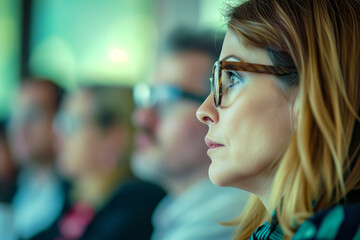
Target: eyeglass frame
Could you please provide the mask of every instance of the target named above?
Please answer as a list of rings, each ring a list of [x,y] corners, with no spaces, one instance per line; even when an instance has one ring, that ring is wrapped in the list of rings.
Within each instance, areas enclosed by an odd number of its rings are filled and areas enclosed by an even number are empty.
[[[292,73],[296,73],[297,71],[296,67],[284,66],[266,65],[243,62],[231,61],[215,61],[212,72],[212,77],[209,79],[211,83],[211,91],[213,94],[213,96],[215,107],[221,106],[222,95],[222,70],[229,70],[249,72],[269,74],[281,76],[288,75]],[[215,72],[217,72],[217,81],[215,81]],[[217,94],[216,94],[214,90],[217,90]],[[216,82],[218,87],[215,86]]]
[[[153,107],[158,104],[159,99],[155,99],[157,100],[153,102],[151,97],[147,100],[151,100],[146,104],[142,103],[139,103],[137,99],[137,95],[136,91],[139,86],[144,87],[151,92],[148,94],[152,94],[156,93],[156,90],[163,89],[167,89],[172,94],[168,100],[171,101],[178,100],[180,99],[193,101],[200,104],[205,101],[206,97],[193,92],[188,91],[177,86],[176,86],[169,84],[164,84],[157,86],[152,86],[148,84],[142,82],[135,85],[133,91],[133,98],[136,105],[136,106],[141,107]]]

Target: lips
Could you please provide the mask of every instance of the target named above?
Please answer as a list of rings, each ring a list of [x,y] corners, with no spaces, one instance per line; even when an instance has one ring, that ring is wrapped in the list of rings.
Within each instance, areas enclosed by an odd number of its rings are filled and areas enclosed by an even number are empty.
[[[205,141],[206,145],[210,148],[208,149],[211,150],[221,147],[225,146],[224,145],[216,142],[212,140],[211,140],[207,137],[206,136]]]

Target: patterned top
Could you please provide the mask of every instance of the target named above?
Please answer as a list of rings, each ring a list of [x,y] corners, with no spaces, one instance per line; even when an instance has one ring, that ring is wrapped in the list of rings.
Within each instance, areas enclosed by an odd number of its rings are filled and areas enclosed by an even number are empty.
[[[321,211],[317,213],[312,217],[303,223],[299,228],[293,237],[293,239],[313,240],[314,239],[339,239],[360,240],[360,204],[355,205],[337,205],[331,208]]]
[[[283,234],[282,230],[279,225],[276,218],[275,211],[273,212],[271,221],[268,221],[264,224],[256,229],[253,234],[252,234],[250,239],[253,240],[282,240],[282,236]]]
[[[303,223],[295,233],[292,239],[297,240],[312,240],[316,239],[327,240],[339,239],[360,240],[360,203],[355,205],[337,205],[331,208],[320,211]],[[274,213],[271,222],[267,222],[255,230],[250,239],[253,240],[282,240],[282,231],[275,218],[275,214]]]

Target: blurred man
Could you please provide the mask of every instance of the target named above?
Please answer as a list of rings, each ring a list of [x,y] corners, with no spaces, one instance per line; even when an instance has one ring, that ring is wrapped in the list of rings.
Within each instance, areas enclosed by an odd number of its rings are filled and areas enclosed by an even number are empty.
[[[222,38],[216,39],[212,32],[196,32],[185,29],[179,29],[169,38],[159,63],[151,87],[140,83],[134,90],[134,99],[138,106],[133,115],[133,120],[138,129],[136,136],[136,143],[137,147],[132,157],[132,168],[137,175],[143,178],[155,181],[169,191],[169,195],[158,205],[153,216],[153,221],[155,229],[152,239],[157,240],[178,240],[189,239],[193,240],[230,239],[233,229],[219,224],[219,222],[230,220],[240,213],[247,199],[247,193],[234,189],[219,188],[213,185],[208,178],[208,169],[211,162],[206,153],[207,149],[204,140],[207,128],[198,123],[195,115],[196,111],[209,92],[209,78],[213,62],[219,57],[215,49],[221,50]],[[235,210],[233,206],[238,206]]]
[[[9,147],[8,140],[6,136],[6,122],[0,119],[0,203],[10,203],[13,197],[16,187],[16,176],[17,170],[12,156]]]
[[[14,223],[15,231],[19,238],[27,239],[50,225],[60,213],[65,198],[64,193],[63,185],[55,170],[55,162],[56,158],[54,133],[52,127],[52,123],[61,101],[63,94],[63,89],[54,83],[44,79],[26,79],[22,83],[11,113],[9,133],[10,145],[15,160],[18,165],[20,170],[17,182],[18,188],[13,200],[14,216]]]
[[[131,113],[133,109],[131,90],[130,88],[99,86],[81,86],[67,97],[64,105],[56,120],[55,128],[59,138],[59,146],[61,150],[59,161],[60,170],[70,181],[70,193],[68,205],[63,209],[61,217],[47,230],[32,239],[37,240],[50,240],[54,239],[69,240],[112,240],[125,239],[148,240],[152,232],[151,216],[155,207],[164,195],[163,191],[154,185],[136,180],[132,176],[129,165],[129,159],[132,143]]]
[[[11,240],[16,239],[14,232],[12,228],[13,216],[13,212],[11,206],[11,201],[15,192],[16,188],[16,176],[17,170],[10,152],[9,146],[6,135],[6,126],[5,121],[0,120],[0,125],[0,239]]]

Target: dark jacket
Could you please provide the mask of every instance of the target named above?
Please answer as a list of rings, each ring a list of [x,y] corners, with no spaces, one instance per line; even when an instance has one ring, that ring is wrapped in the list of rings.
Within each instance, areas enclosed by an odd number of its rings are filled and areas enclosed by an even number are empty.
[[[151,221],[151,217],[154,209],[158,203],[163,197],[166,194],[158,187],[148,183],[136,180],[131,180],[122,184],[113,196],[103,208],[97,212],[92,220],[87,226],[83,234],[78,240],[135,240],[149,240],[153,229]],[[50,228],[34,237],[32,240],[55,240],[60,236],[59,225],[59,219]],[[68,205],[64,208],[62,216],[68,212],[71,207]]]

